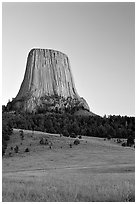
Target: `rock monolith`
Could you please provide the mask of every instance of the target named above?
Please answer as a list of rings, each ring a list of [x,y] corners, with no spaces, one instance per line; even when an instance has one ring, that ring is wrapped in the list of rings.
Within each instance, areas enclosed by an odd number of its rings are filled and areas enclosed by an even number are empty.
[[[59,51],[48,49],[32,49],[28,55],[27,63],[24,78],[19,91],[17,95],[12,102],[14,109],[17,109],[30,112],[34,112],[38,110],[51,111],[62,111],[84,109],[89,111],[89,107],[86,101],[78,95],[74,82],[71,71],[69,59],[68,59],[67,55]]]

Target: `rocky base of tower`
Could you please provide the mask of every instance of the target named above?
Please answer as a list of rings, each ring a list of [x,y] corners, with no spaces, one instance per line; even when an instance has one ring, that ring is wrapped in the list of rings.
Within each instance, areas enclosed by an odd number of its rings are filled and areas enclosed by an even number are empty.
[[[65,98],[53,95],[54,96],[46,96],[38,98],[36,97],[29,97],[18,99],[19,100],[14,99],[12,102],[12,109],[14,110],[18,110],[26,112],[47,112],[61,112],[59,113],[69,112],[73,113],[76,111],[81,110],[85,110],[89,111],[89,107],[85,100],[82,98],[74,98],[68,97],[66,100]]]

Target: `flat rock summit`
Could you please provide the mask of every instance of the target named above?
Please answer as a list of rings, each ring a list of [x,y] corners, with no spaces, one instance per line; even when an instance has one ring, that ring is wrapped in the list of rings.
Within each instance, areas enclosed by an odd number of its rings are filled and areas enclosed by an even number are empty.
[[[77,109],[75,110],[83,109],[89,111],[89,107],[86,101],[78,95],[74,82],[71,71],[69,59],[68,59],[67,55],[59,51],[48,49],[32,49],[28,55],[26,69],[25,73],[24,78],[19,91],[17,95],[12,102],[14,109],[18,109],[30,112],[34,112],[38,110],[57,111],[64,111],[72,109]]]

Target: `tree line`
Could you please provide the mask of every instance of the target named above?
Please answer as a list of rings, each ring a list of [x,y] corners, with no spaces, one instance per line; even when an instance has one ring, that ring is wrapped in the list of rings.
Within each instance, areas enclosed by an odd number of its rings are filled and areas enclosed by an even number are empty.
[[[22,129],[35,130],[46,132],[59,134],[63,134],[64,136],[68,136],[73,133],[77,135],[83,135],[95,137],[110,138],[108,137],[115,138],[124,138],[128,139],[130,137],[135,138],[135,117],[121,116],[115,116],[115,115],[107,117],[106,116],[102,117],[98,116],[74,116],[73,114],[67,113],[62,114],[56,113],[46,113],[48,114],[40,113],[25,113],[7,112],[3,112],[3,128],[7,123],[9,127]]]
[[[13,130],[11,125],[9,121],[4,118],[6,117],[2,117],[2,156],[3,156],[7,147],[7,142],[10,138],[10,134],[11,135]]]

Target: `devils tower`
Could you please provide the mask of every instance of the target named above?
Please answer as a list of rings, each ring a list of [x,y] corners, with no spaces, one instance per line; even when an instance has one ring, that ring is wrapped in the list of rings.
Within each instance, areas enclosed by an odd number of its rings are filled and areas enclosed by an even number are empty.
[[[25,74],[24,78],[19,91],[17,95],[12,102],[14,109],[16,109],[30,112],[37,111],[38,109],[50,111],[58,110],[63,111],[70,109],[84,109],[89,111],[89,107],[85,100],[78,95],[74,82],[71,71],[69,59],[68,59],[67,55],[59,51],[48,49],[32,49],[28,55]]]

